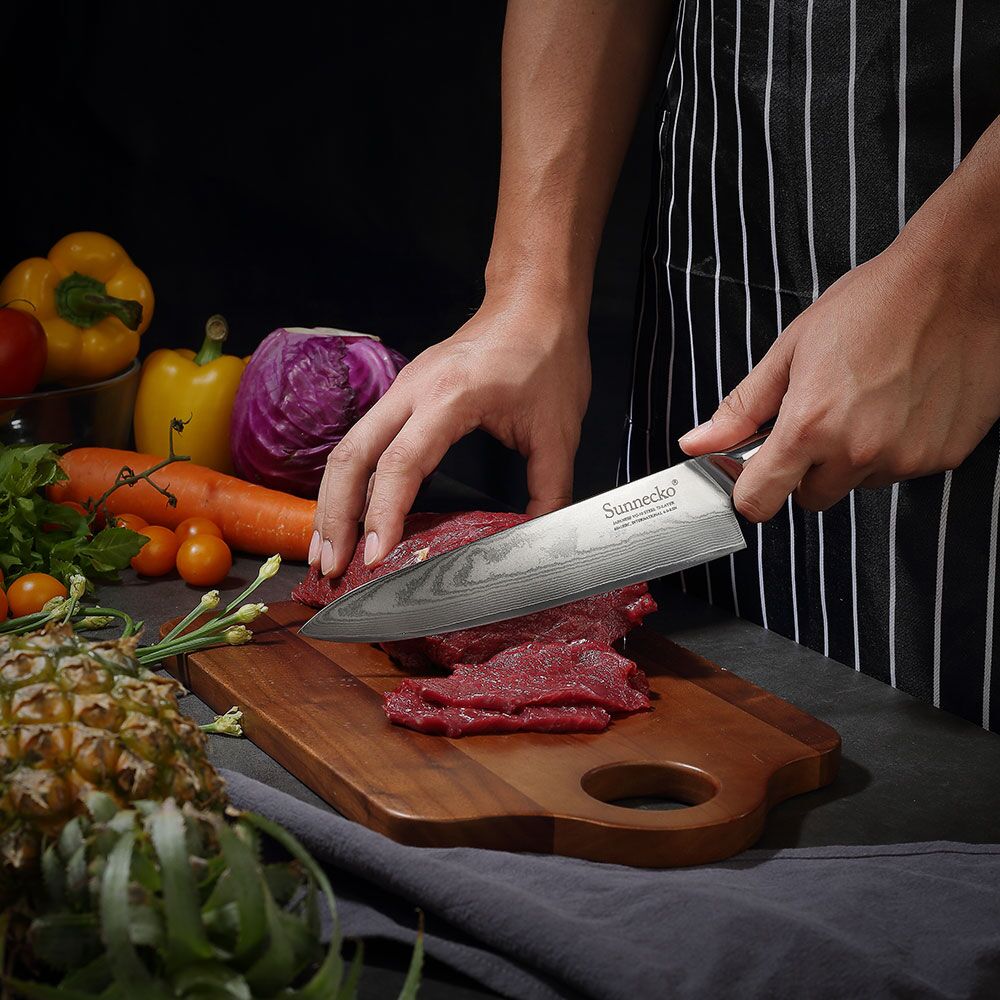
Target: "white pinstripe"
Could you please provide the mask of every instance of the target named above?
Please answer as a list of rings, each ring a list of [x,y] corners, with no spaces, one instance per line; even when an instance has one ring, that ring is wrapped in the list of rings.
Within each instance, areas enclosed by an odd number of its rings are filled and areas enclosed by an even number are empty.
[[[903,228],[906,221],[905,190],[906,138],[906,85],[907,63],[907,0],[900,0],[899,29],[898,112],[897,206],[899,230]],[[890,672],[890,683],[896,687],[895,648],[896,644],[895,625],[897,596],[896,592],[897,512],[900,485],[895,482],[891,488],[889,524],[888,555],[888,653]],[[943,567],[939,565],[939,574]]]
[[[1000,521],[1000,456],[998,462],[994,482],[991,515],[991,523],[986,602],[986,626],[983,689],[983,705],[982,724],[984,729],[990,729],[991,703],[991,678],[993,666],[994,625],[998,543],[998,521]]]
[[[663,131],[666,125],[667,111],[665,109],[658,135],[659,173],[658,198],[656,217],[656,234],[652,260],[652,266],[654,277],[654,302],[655,316],[653,338],[649,358],[647,378],[647,419],[648,423],[646,441],[646,474],[652,474],[650,449],[653,377],[655,366],[655,357],[660,316],[659,299],[659,256],[661,233],[664,161],[663,154]],[[678,34],[667,76],[666,89],[668,94],[678,59],[679,39]],[[671,312],[671,339],[673,342],[673,316]],[[676,114],[674,128],[676,132]]]
[[[695,11],[692,44],[692,63],[693,89],[691,133],[689,147],[689,166],[687,196],[687,237],[688,241],[686,271],[686,303],[689,333],[691,364],[691,379],[694,427],[700,423],[697,395],[697,384],[694,337],[691,304],[691,272],[693,261],[693,220],[692,215],[693,193],[693,166],[698,107],[698,86],[699,76],[697,64],[697,36],[700,7],[700,0],[695,0]]]
[[[856,5],[857,0],[850,0],[850,46],[848,92],[848,141],[849,163],[849,221],[850,265],[852,269],[857,266],[857,196],[855,142],[855,103],[857,26]],[[860,648],[857,585],[857,544],[855,496],[853,489],[849,495],[851,587],[853,627],[854,668],[860,671]]]
[[[717,402],[721,404],[722,396],[720,293],[721,260],[720,253],[718,219],[716,166],[717,162],[718,127],[718,102],[715,72],[715,1],[710,0],[709,14],[710,20],[710,74],[712,94],[713,118],[713,135],[711,161],[711,187],[715,260],[714,291],[715,347],[716,365]],[[736,588],[734,555],[729,555],[730,575],[734,605],[738,608],[738,597]],[[708,565],[706,565],[709,598],[711,602],[711,576]]]
[[[963,0],[956,0],[953,57],[953,114],[954,130],[953,153],[953,168],[957,168],[962,158],[961,82],[961,59],[963,20]]]
[[[933,704],[940,707],[941,653],[943,592],[946,538],[952,475],[950,470],[944,473],[938,536],[933,645]]]
[[[651,261],[655,287],[654,306],[656,311],[653,342],[650,353],[646,419],[647,444],[646,449],[647,475],[650,471],[649,438],[651,430],[651,384],[659,318],[658,261],[664,168],[662,138],[669,109],[664,109],[658,136],[658,152],[660,165],[655,244]],[[647,282],[645,276],[642,285],[639,314],[637,323],[633,362],[633,376],[630,394],[628,431],[625,450],[626,480],[631,482],[631,447],[634,422],[634,405],[637,367],[642,327],[645,313]],[[678,45],[675,44],[670,66],[668,72],[665,90],[668,94],[677,61]],[[644,258],[648,245],[648,237],[642,248]],[[616,485],[620,485],[620,462],[619,474],[616,478]],[[675,25],[675,39],[679,29]],[[678,21],[681,8],[678,7]]]
[[[662,201],[664,162],[663,151],[663,134],[667,119],[667,112],[665,109],[658,134],[659,172],[659,182],[656,218],[656,234],[652,258],[652,266],[654,277],[654,327],[648,362],[647,381],[647,421],[645,453],[646,461],[646,476],[652,473],[650,448],[653,380],[660,317],[659,300],[659,266],[660,228],[662,216]],[[641,328],[641,311],[640,313],[640,330]]]
[[[669,465],[671,450],[671,421],[673,376],[675,355],[674,301],[672,287],[672,271],[670,261],[672,257],[670,249],[672,241],[672,217],[675,198],[676,144],[677,125],[684,91],[684,72],[683,57],[679,56],[680,84],[674,128],[672,135],[671,176],[671,198],[668,217],[667,285],[670,299],[672,336],[668,375],[666,434],[666,449]],[[695,53],[697,17],[692,43],[692,72],[697,82],[697,69],[695,61]],[[681,27],[678,37],[678,49],[681,43],[683,27],[686,20],[686,4],[687,0],[683,0],[681,19]],[[679,574],[682,593],[687,593],[685,572]]]
[[[772,261],[774,276],[776,315],[776,334],[780,335],[783,325],[776,237],[776,214],[774,172],[770,125],[773,70],[774,14],[775,0],[770,0],[769,7],[767,69],[764,110],[765,147],[767,160]],[[794,637],[795,641],[799,642],[799,622],[797,604],[797,587],[795,575],[795,533],[791,497],[786,505],[788,515],[790,575]]]
[[[628,414],[628,422],[625,451],[625,467],[626,481],[632,481],[631,465],[632,438],[634,426],[634,412],[635,390],[637,378],[639,350],[642,332],[642,324],[644,316],[648,272],[643,275],[639,314],[636,327],[633,362]],[[616,474],[616,486],[621,485],[621,456],[619,456],[618,466]],[[645,259],[649,241],[648,232],[642,246],[641,257]],[[655,259],[651,265],[655,267]]]
[[[745,332],[748,372],[752,369],[753,363],[748,255],[748,245],[743,184],[743,144],[742,121],[739,102],[740,60],[741,48],[742,16],[742,0],[736,0],[734,59],[734,101],[737,135],[737,175],[738,198],[741,232],[745,303]],[[762,623],[764,628],[768,627],[765,592],[763,576],[762,541],[762,526],[757,524],[757,549],[758,577]],[[739,615],[738,599],[735,605],[735,613]]]
[[[889,671],[891,686],[896,687],[896,582],[896,546],[898,499],[899,492],[898,484],[894,484],[891,492],[889,522],[889,556],[888,575],[889,597],[888,615]]]
[[[943,476],[941,509],[939,522],[935,596],[933,651],[933,699],[936,706],[940,705],[943,590],[949,508],[953,473],[949,469]],[[962,0],[956,0],[953,57],[953,119],[954,123],[953,156],[953,168],[957,168],[961,159],[962,125],[961,120],[961,50],[963,7]]]
[[[812,46],[814,5],[813,0],[809,0],[807,7],[806,30],[806,56],[804,125],[807,209],[807,230],[812,282],[812,301],[817,300],[819,293],[819,284],[815,242],[813,187],[811,102],[812,98],[813,66]],[[823,655],[829,655],[829,631],[825,579],[825,553],[824,518],[822,510],[816,515],[818,536],[818,567],[821,613],[823,629]]]
[[[722,396],[721,349],[720,284],[721,265],[719,241],[716,170],[718,137],[718,103],[715,73],[715,7],[714,0],[710,0],[709,7],[710,31],[710,76],[712,96],[713,120],[713,131],[711,161],[711,191],[715,263],[714,286],[714,307],[717,404],[721,404]],[[714,603],[713,598],[710,564],[705,564],[707,590],[709,603]],[[736,599],[734,557],[729,555],[730,574],[733,587],[734,603]]]
[[[677,33],[677,44],[679,72],[679,92],[675,111],[671,142],[671,195],[668,209],[667,224],[667,246],[665,267],[670,308],[671,344],[668,366],[666,412],[666,449],[667,465],[671,465],[671,442],[670,435],[674,360],[675,354],[674,303],[671,266],[672,254],[672,219],[675,200],[676,148],[677,130],[684,90],[684,70],[683,57],[679,54],[686,17],[687,0],[682,0]],[[682,589],[687,590],[682,572],[681,577]]]

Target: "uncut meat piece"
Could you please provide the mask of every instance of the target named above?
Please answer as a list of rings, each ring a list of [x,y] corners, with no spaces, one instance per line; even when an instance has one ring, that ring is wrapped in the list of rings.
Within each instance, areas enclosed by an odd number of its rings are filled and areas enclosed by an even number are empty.
[[[384,706],[386,714],[391,722],[428,734],[456,738],[461,736],[529,732],[559,733],[564,732],[600,732],[606,729],[611,718],[608,712],[596,706],[530,706],[515,714],[474,708],[446,706],[425,701],[416,691],[401,688],[385,695]]]
[[[425,701],[453,707],[477,708],[515,714],[531,705],[590,705],[614,713],[633,712],[648,708],[650,704],[647,694],[649,686],[644,673],[633,663],[612,650],[584,642],[551,644],[531,643],[500,652],[484,664],[458,665],[450,677],[404,680],[398,690],[415,692]]]
[[[645,584],[636,584],[602,595],[585,598],[569,604],[498,623],[450,633],[386,644],[384,648],[398,663],[409,669],[424,669],[432,665],[451,667],[458,663],[482,663],[504,649],[534,641],[553,643],[586,639],[609,647],[656,609],[656,604]],[[294,589],[292,597],[308,605],[320,608],[365,582],[525,521],[526,515],[504,513],[472,512],[457,514],[414,514],[406,518],[403,540],[380,565],[368,569],[363,564],[361,540],[345,573],[336,580],[323,579],[315,568],[310,568],[304,581]]]

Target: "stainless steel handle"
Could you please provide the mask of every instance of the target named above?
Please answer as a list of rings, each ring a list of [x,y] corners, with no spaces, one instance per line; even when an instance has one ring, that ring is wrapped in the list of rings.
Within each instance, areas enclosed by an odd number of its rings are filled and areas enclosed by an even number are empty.
[[[703,472],[721,485],[731,494],[737,480],[742,472],[746,462],[757,453],[771,431],[771,427],[766,427],[727,451],[708,454],[693,460]]]

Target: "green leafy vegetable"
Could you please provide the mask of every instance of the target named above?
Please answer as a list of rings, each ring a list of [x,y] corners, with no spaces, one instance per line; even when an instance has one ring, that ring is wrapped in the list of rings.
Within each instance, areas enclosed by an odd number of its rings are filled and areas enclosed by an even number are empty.
[[[59,446],[41,444],[29,446],[0,446],[0,568],[8,582],[28,572],[45,572],[65,582],[73,574],[81,574],[89,580],[115,580],[146,541],[143,535],[125,528],[106,527],[92,535],[93,515],[86,516],[71,507],[49,501],[44,496],[44,488],[67,478],[59,464]]]

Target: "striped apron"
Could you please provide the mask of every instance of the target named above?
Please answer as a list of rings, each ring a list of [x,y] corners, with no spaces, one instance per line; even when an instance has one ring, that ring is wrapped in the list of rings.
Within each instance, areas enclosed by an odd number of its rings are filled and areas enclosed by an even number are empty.
[[[707,418],[769,348],[780,330],[844,272],[881,252],[1000,112],[1000,5],[994,0],[804,0],[678,0],[668,79],[662,96],[655,189],[649,212],[638,295],[634,367],[619,481],[640,477],[684,459],[676,443],[680,434]],[[681,575],[684,589],[991,730],[1000,730],[1000,602],[997,598],[1000,423],[957,470],[876,490],[858,490],[823,514],[811,514],[791,504],[765,526],[745,525],[746,551]]]

